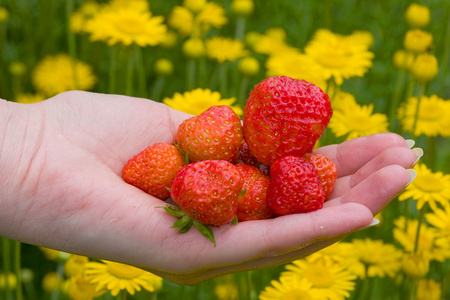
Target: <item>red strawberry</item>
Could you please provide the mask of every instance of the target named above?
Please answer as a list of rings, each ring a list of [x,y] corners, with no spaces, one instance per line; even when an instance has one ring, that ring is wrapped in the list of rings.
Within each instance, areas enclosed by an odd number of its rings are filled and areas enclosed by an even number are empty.
[[[235,165],[238,170],[239,170],[244,182],[242,189],[246,191],[242,196],[238,198],[238,208],[237,212],[238,222],[242,221],[262,219],[267,219],[272,217],[273,213],[266,200],[267,189],[270,182],[270,177],[266,176],[256,167],[240,163]]]
[[[313,164],[317,172],[325,194],[325,199],[328,199],[333,189],[334,184],[337,178],[337,170],[336,166],[331,159],[323,155],[316,153],[309,152],[304,155],[303,158]]]
[[[163,200],[167,199],[170,194],[167,189],[170,185],[173,178],[177,172],[181,169],[184,164],[183,157],[175,146],[167,143],[158,143],[148,147],[128,161],[122,171],[122,176],[124,181],[138,188],[151,195]]]
[[[183,233],[189,230],[192,224],[199,229],[201,233],[209,238],[215,243],[211,230],[205,225],[220,226],[230,222],[235,218],[237,210],[237,200],[242,190],[243,182],[239,170],[232,164],[223,160],[207,160],[199,162],[192,163],[183,167],[176,175],[171,184],[171,196],[173,201],[181,208],[182,212],[167,208],[166,211],[179,217],[179,221],[176,222],[173,227],[181,228],[179,233]]]
[[[309,82],[284,76],[268,77],[258,84],[252,91],[244,108],[243,125],[243,134],[252,154],[264,165],[271,165],[276,159],[286,155],[294,155],[301,156],[312,148],[323,133],[332,115],[332,109],[329,98],[320,88]]]
[[[199,115],[186,120],[180,125],[175,137],[175,142],[180,149],[187,154],[191,162],[196,162],[204,160],[225,160],[231,162],[235,162],[238,157],[240,148],[243,142],[242,127],[239,116],[228,106],[213,106]]]
[[[301,157],[295,156],[284,156],[273,163],[270,170],[272,178],[267,193],[267,200],[274,213],[278,215],[283,215],[308,212],[322,208],[325,198],[325,194],[316,171],[313,165]]]
[[[250,152],[250,150],[247,143],[244,140],[243,143],[240,149],[239,154],[238,160],[243,163],[249,165],[259,168],[260,164],[260,163]]]

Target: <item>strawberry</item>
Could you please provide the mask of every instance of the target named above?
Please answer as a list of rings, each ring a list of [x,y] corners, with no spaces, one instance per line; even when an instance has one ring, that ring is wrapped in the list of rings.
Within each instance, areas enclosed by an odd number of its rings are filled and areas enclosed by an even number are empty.
[[[187,153],[190,161],[195,162],[206,160],[225,160],[231,162],[235,162],[238,157],[240,148],[243,142],[242,125],[239,117],[229,106],[213,106],[208,109],[199,115],[186,120],[178,128],[175,138],[175,143],[183,152]]]
[[[239,171],[244,182],[242,187],[245,192],[242,196],[238,198],[238,202],[237,217],[239,222],[248,220],[267,219],[272,217],[273,213],[266,200],[267,189],[270,182],[270,177],[266,176],[256,167],[240,163],[234,164]]]
[[[122,170],[122,176],[124,181],[159,199],[164,200],[168,198],[170,194],[167,189],[170,185],[172,180],[177,172],[181,169],[184,164],[183,157],[175,146],[167,143],[157,143],[148,147],[130,159],[126,164]]]
[[[262,164],[256,159],[256,157],[251,154],[248,145],[244,140],[243,144],[240,149],[239,153],[238,162],[240,162],[247,165],[253,166],[259,169],[263,174],[268,176],[270,174],[269,171],[269,167]]]
[[[176,175],[172,182],[170,190],[171,197],[174,202],[179,205],[181,211],[171,207],[165,209],[170,213],[180,218],[173,227],[181,228],[179,233],[183,233],[189,230],[192,224],[199,229],[201,233],[209,238],[215,244],[211,229],[204,225],[220,226],[231,222],[236,217],[237,207],[237,200],[242,190],[243,182],[240,172],[233,164],[223,160],[205,160],[184,166]]]
[[[303,158],[313,164],[317,172],[325,194],[325,200],[328,199],[333,189],[334,184],[337,178],[337,170],[336,166],[331,159],[330,159],[324,155],[310,152],[303,155]]]
[[[320,88],[309,82],[284,76],[268,77],[261,82],[252,90],[244,108],[243,123],[243,134],[251,153],[263,164],[269,166],[277,159],[285,155],[292,155],[301,156],[312,149],[314,145],[323,133],[332,115],[332,109],[329,97]]]
[[[309,212],[322,208],[325,198],[325,194],[314,166],[303,158],[296,156],[285,156],[276,160],[271,166],[270,172],[272,178],[267,193],[267,200],[270,206],[276,215],[282,215]]]

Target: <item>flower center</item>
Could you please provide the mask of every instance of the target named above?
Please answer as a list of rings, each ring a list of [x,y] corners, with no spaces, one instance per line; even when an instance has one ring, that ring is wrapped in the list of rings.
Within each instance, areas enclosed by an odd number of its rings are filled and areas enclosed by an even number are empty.
[[[280,296],[280,299],[285,300],[311,300],[311,295],[306,292],[302,290],[290,290],[283,294],[281,298]]]
[[[424,192],[432,193],[435,192],[439,192],[443,190],[442,182],[432,174],[424,174],[420,176],[419,176],[414,184],[418,189]]]
[[[440,105],[435,105],[438,103],[430,103],[426,102],[425,104],[422,100],[420,107],[420,112],[419,110],[420,118],[420,119],[424,120],[428,120],[432,121],[441,120],[442,116],[445,111],[445,109]]]
[[[123,264],[112,262],[108,262],[107,265],[107,269],[110,274],[118,278],[125,279],[132,279],[138,277],[144,273],[144,271],[138,268],[130,266]]]
[[[308,268],[305,273],[305,276],[315,287],[322,288],[330,287],[333,283],[334,281],[332,276],[328,270],[328,269],[323,266],[317,265],[315,265]]]
[[[316,60],[322,65],[329,68],[336,69],[340,69],[344,67],[348,66],[348,60],[351,56],[351,53],[342,49],[333,49],[333,51],[330,51],[326,53],[320,53],[322,54],[316,56]]]

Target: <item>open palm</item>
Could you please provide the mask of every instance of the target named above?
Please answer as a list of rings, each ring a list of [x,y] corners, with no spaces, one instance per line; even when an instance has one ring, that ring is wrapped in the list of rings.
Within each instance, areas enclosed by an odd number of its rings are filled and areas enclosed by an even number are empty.
[[[16,183],[10,185],[2,197],[3,205],[0,215],[0,234],[21,241],[83,255],[130,264],[146,269],[175,283],[194,284],[213,277],[233,272],[265,268],[292,261],[334,243],[354,231],[368,226],[379,211],[409,183],[411,177],[406,169],[412,167],[417,157],[400,136],[388,133],[359,138],[337,145],[326,146],[316,150],[332,159],[338,167],[338,176],[333,193],[322,209],[311,213],[285,216],[267,220],[250,221],[213,228],[217,247],[195,230],[180,235],[171,227],[175,218],[158,207],[165,203],[124,182],[121,177],[121,170],[128,159],[155,142],[172,142],[178,125],[189,116],[152,101],[130,97],[79,92],[67,92],[42,103],[28,106],[26,112],[34,125],[25,130],[36,142],[28,147],[21,147],[17,163],[23,167],[9,170],[15,173]]]

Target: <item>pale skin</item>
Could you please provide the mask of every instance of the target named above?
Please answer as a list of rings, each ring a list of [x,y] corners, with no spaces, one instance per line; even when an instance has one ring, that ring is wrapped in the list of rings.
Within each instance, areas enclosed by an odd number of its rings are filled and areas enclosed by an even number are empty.
[[[176,219],[159,207],[165,203],[122,181],[121,170],[128,159],[156,141],[172,143],[178,125],[190,115],[173,110],[162,104],[144,99],[83,92],[67,92],[40,103],[25,105],[0,100],[0,235],[23,242],[87,256],[115,261],[141,267],[175,283],[191,285],[228,273],[272,267],[303,257],[335,242],[355,231],[368,227],[373,221],[373,216],[386,206],[392,198],[406,187],[414,177],[414,172],[410,170],[419,157],[418,151],[411,150],[401,136],[391,133],[378,134],[356,139],[337,145],[326,146],[315,150],[333,160],[337,166],[338,176],[333,193],[323,209],[310,213],[285,216],[267,220],[250,221],[213,228],[217,247],[193,228],[186,234],[177,234],[177,229],[170,228]]]

